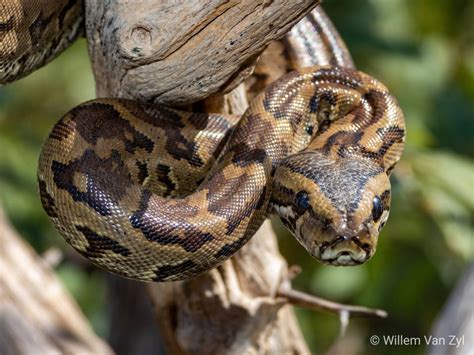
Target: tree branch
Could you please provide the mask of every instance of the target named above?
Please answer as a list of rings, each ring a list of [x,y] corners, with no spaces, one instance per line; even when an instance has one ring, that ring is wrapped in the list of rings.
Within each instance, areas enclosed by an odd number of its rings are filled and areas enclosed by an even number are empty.
[[[314,0],[231,0],[172,1],[168,0],[86,0],[86,30],[96,78],[97,92],[99,96],[125,97],[174,105],[184,105],[203,99],[216,92],[229,92],[251,73],[251,69],[256,58],[271,41],[281,38],[300,19],[319,3]]]
[[[386,318],[388,315],[386,311],[379,309],[375,309],[362,306],[342,304],[325,299],[296,290],[280,288],[277,292],[277,296],[285,299],[289,303],[293,305],[309,309],[328,312],[334,314],[339,314],[346,312],[348,315],[358,317],[381,318]]]
[[[111,349],[99,338],[92,331],[87,321],[72,298],[64,289],[60,281],[46,263],[25,243],[8,222],[0,207],[0,355],[19,354],[112,354]]]

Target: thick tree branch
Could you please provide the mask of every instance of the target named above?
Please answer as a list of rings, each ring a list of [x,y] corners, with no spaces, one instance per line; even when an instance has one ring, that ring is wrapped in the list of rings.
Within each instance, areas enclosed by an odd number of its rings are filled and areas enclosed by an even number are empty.
[[[86,0],[86,27],[96,80],[98,96],[126,97],[175,105],[183,105],[203,99],[216,92],[230,91],[251,73],[251,68],[255,59],[270,42],[283,36],[296,22],[318,4],[316,0],[257,0],[199,0],[195,1],[147,0],[132,1],[128,0]]]
[[[0,207],[0,354],[4,355],[15,354],[112,354],[111,350],[102,340],[95,336],[77,305],[66,291],[51,269],[18,235],[9,224]]]

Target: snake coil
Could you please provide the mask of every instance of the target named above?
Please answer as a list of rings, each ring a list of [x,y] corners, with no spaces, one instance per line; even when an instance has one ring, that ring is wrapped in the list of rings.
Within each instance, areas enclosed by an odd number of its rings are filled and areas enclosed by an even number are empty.
[[[381,83],[368,75],[343,65],[352,66],[351,59],[332,25],[323,27],[320,44],[328,43],[335,60],[329,65],[317,65],[291,72],[279,79],[253,100],[242,118],[226,115],[188,112],[118,98],[94,100],[75,107],[55,125],[44,145],[39,159],[38,178],[42,204],[51,220],[70,245],[97,265],[126,277],[146,281],[169,281],[190,278],[213,268],[234,254],[252,237],[268,215],[277,215],[308,252],[321,262],[334,265],[356,265],[367,261],[375,252],[378,236],[388,217],[390,202],[390,173],[402,154],[405,132],[403,115],[395,99]],[[81,17],[76,1],[57,1],[33,20],[14,10],[0,29],[16,40],[4,41],[0,46],[0,82],[7,82],[21,77],[52,58],[79,32]],[[38,47],[32,45],[34,30],[50,34],[48,43]],[[318,64],[325,60],[310,56]],[[300,43],[304,51],[307,40]]]

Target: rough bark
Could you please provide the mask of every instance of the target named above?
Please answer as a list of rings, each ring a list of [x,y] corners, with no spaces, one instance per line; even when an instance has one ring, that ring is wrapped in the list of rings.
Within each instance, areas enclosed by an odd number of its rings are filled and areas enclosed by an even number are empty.
[[[279,38],[316,5],[316,1],[211,1],[180,2],[164,1],[142,1],[134,2],[115,0],[102,1],[86,0],[86,28],[91,58],[99,97],[118,96],[173,105],[189,104],[213,94],[215,98],[207,100],[203,105],[206,109],[219,110],[239,114],[247,107],[245,91],[241,85],[224,98],[218,96],[237,86],[250,72],[253,61],[272,40]],[[278,287],[287,280],[287,265],[278,251],[275,236],[268,221],[240,253],[220,267],[198,278],[184,282],[147,285],[166,348],[170,354],[191,353],[261,354],[266,353],[309,353],[291,308],[280,298],[275,297]]]
[[[112,354],[111,349],[93,333],[87,321],[72,298],[63,288],[61,281],[57,279],[50,267],[23,241],[9,224],[0,207],[0,354],[4,355],[41,354]]]
[[[97,95],[102,96],[126,97],[174,105],[183,105],[203,99],[216,92],[230,91],[251,73],[251,68],[256,57],[270,42],[283,36],[296,22],[318,4],[316,0],[258,0],[208,0],[186,1],[164,0],[155,1],[149,0],[132,1],[128,0],[86,0],[86,27],[97,85]]]

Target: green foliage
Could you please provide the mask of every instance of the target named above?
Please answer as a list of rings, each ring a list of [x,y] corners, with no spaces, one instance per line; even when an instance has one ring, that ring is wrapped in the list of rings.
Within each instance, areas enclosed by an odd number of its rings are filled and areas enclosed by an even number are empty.
[[[347,42],[359,68],[383,81],[398,98],[406,116],[408,131],[406,153],[392,176],[393,190],[391,217],[381,236],[377,253],[369,263],[355,268],[335,268],[317,264],[276,221],[281,247],[290,264],[302,265],[304,271],[294,282],[302,290],[338,301],[386,309],[390,315],[387,320],[352,319],[347,338],[359,353],[420,354],[424,352],[423,346],[403,347],[371,346],[368,340],[372,334],[415,336],[429,335],[431,326],[468,261],[473,260],[474,250],[473,220],[474,210],[474,104],[474,24],[474,5],[472,1],[412,0],[326,0],[324,6]],[[15,84],[0,89],[0,199],[16,228],[40,253],[54,245],[68,250],[49,222],[41,207],[36,187],[36,167],[41,144],[53,125],[68,109],[94,96],[94,85],[86,51],[85,40],[81,40],[51,64]],[[104,284],[100,273],[87,273],[74,263],[66,261],[58,268],[58,273],[99,331],[104,334]],[[337,338],[339,321],[333,316],[298,309],[298,315],[308,342],[314,351],[323,352]]]

